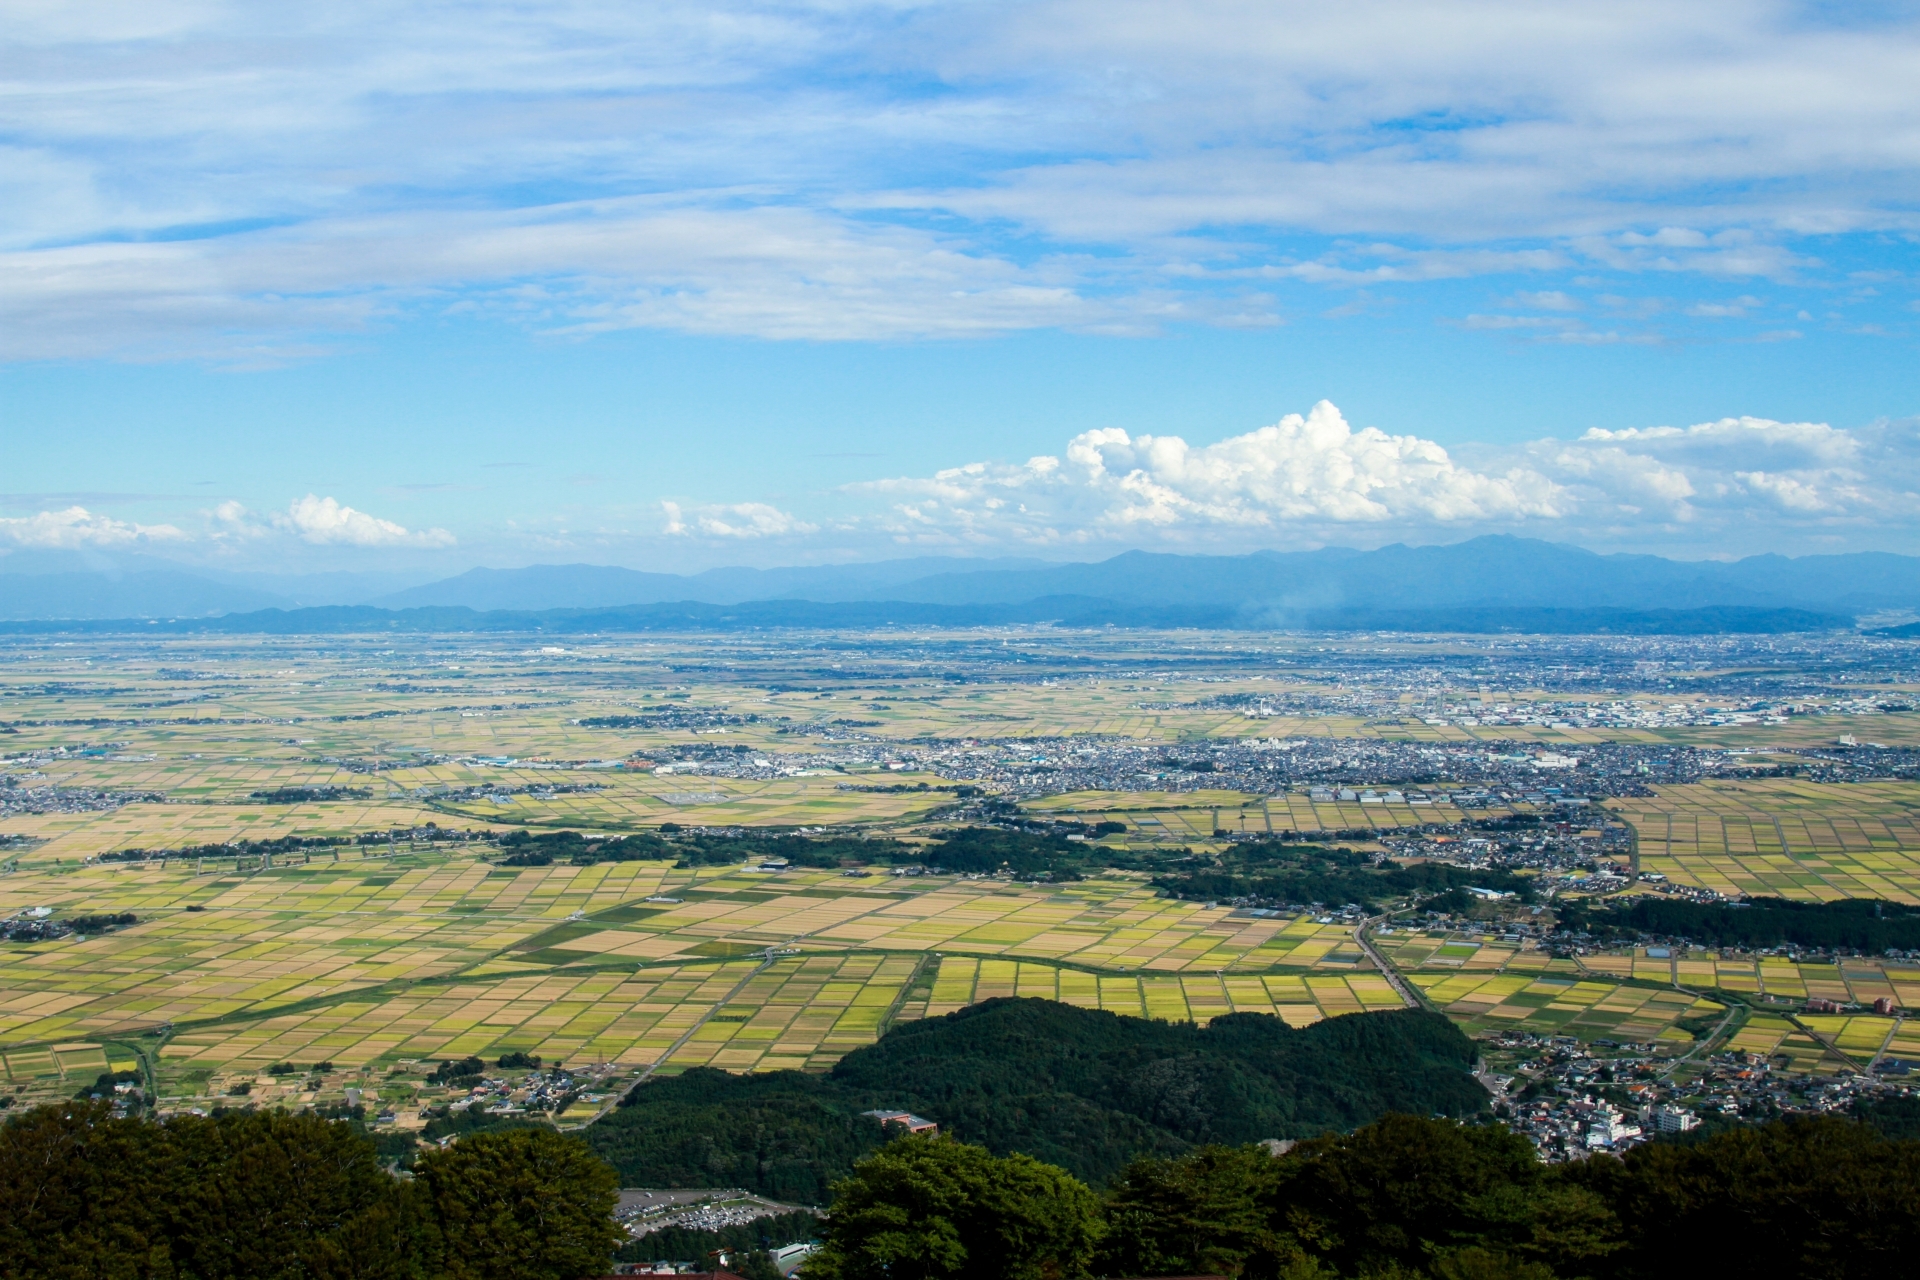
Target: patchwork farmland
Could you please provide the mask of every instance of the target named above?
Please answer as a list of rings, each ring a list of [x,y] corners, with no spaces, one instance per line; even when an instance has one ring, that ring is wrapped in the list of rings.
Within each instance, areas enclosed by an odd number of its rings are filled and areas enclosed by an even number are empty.
[[[636,1076],[692,1068],[821,1070],[896,1024],[1003,996],[1034,996],[1135,1016],[1202,1021],[1235,1012],[1272,1013],[1295,1025],[1419,1000],[1479,1037],[1648,1045],[1667,1062],[1732,1050],[1822,1074],[1920,1052],[1903,1018],[1863,1010],[1920,1007],[1920,969],[1902,958],[1546,944],[1531,906],[1490,907],[1480,919],[1368,918],[1359,905],[1169,896],[1160,874],[1261,842],[1338,845],[1360,858],[1440,859],[1471,867],[1513,834],[1560,829],[1575,861],[1605,860],[1604,829],[1631,835],[1613,889],[1585,870],[1516,864],[1556,894],[1705,890],[1815,902],[1864,897],[1920,905],[1920,781],[1890,777],[1777,776],[1805,750],[1870,723],[1876,742],[1920,742],[1920,714],[1877,708],[1850,689],[1810,697],[1774,731],[1674,690],[1603,701],[1547,688],[1567,666],[1526,666],[1537,687],[1431,694],[1433,662],[1487,662],[1500,644],[1385,640],[1338,673],[1306,641],[1051,636],[1030,632],[785,640],[659,637],[569,645],[453,637],[17,643],[0,660],[0,918],[64,921],[131,913],[138,922],[0,943],[0,1066],[16,1103],[69,1095],[104,1071],[142,1071],[174,1105],[330,1099],[401,1072],[418,1092],[439,1060],[533,1054],[586,1073],[601,1101]],[[509,866],[507,833],[787,832],[925,848],[956,824],[984,819],[1047,825],[1113,855],[1081,879],[949,874],[888,859],[810,868],[649,860]],[[1572,811],[1568,781],[1583,752],[1638,779]],[[1670,780],[1647,770],[1737,744],[1740,768]]]

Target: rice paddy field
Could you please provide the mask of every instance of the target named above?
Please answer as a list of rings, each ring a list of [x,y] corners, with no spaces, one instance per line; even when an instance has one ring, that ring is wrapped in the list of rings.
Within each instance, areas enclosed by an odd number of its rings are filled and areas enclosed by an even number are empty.
[[[1729,895],[1769,896],[1820,901],[1860,897],[1920,904],[1920,784],[1901,781],[1825,784],[1788,778],[1706,782],[1662,788],[1657,796],[1616,800],[1611,806],[1636,830],[1640,869]]]
[[[1048,886],[948,876],[631,863],[503,867],[496,838],[514,828],[808,830],[926,840],[960,795],[956,782],[894,756],[927,741],[1024,760],[1033,741],[1152,743],[1142,760],[1248,735],[1572,747],[1603,741],[1765,743],[1758,727],[1601,731],[1554,723],[1478,725],[1423,719],[1412,684],[1385,692],[1298,674],[1306,643],[1271,640],[1274,674],[1207,674],[1207,647],[1255,643],[1135,634],[1085,639],[998,633],[879,637],[589,637],[559,645],[509,636],[132,640],[39,638],[0,643],[0,917],[134,912],[138,924],[90,936],[0,945],[0,1086],[18,1101],[67,1096],[106,1069],[148,1071],[167,1097],[312,1100],[310,1085],[264,1075],[274,1063],[329,1064],[323,1092],[405,1064],[524,1051],[617,1078],[708,1065],[733,1070],[822,1069],[893,1025],[1002,995],[1031,995],[1139,1016],[1202,1021],[1234,1011],[1274,1013],[1295,1025],[1402,1003],[1344,921],[1164,898],[1131,872]],[[1553,959],[1514,935],[1387,927],[1372,942],[1427,1002],[1476,1035],[1514,1029],[1678,1048],[1735,996],[1753,1002],[1732,1044],[1830,1065],[1836,1053],[1920,1054],[1915,1035],[1893,1019],[1797,1017],[1807,998],[1920,1007],[1920,968],[1885,960],[1820,965],[1771,956],[1609,954]],[[1713,889],[1814,899],[1867,895],[1920,904],[1920,784],[1773,779],[1666,786],[1610,805],[1635,831],[1640,869]],[[1365,802],[1185,785],[1155,780],[1025,798],[1029,814],[1122,827],[1106,839],[1130,849],[1217,849],[1221,835],[1401,833],[1536,809],[1511,797],[1456,809],[1444,784]],[[235,858],[196,848],[290,838],[349,842]],[[1453,661],[1463,646],[1398,639],[1368,649]],[[1920,715],[1873,717],[1881,741],[1920,741]],[[176,850],[166,861],[103,861],[129,850]]]
[[[948,957],[942,957],[925,1015],[939,1015],[994,997],[1036,997],[1133,1016],[1202,1023],[1228,1013],[1249,1012],[1277,1015],[1296,1027],[1341,1014],[1404,1007],[1401,999],[1378,971],[1356,970],[1348,974],[1112,974],[1033,962]]]
[[[1203,790],[1177,793],[1072,792],[1035,800],[1025,807],[1036,813],[1059,815],[1090,822],[1119,821],[1137,835],[1192,841],[1209,840],[1215,831],[1260,835],[1291,831],[1306,834],[1352,830],[1410,828],[1433,823],[1458,823],[1466,815],[1447,801],[1315,801],[1305,792],[1266,795]],[[1526,806],[1501,805],[1497,812],[1518,811]]]
[[[1415,972],[1409,978],[1428,1000],[1471,1033],[1521,1029],[1535,1034],[1573,1036],[1579,1039],[1692,1046],[1693,1034],[1676,1026],[1681,1019],[1725,1015],[1725,1006],[1690,992],[1576,978],[1554,974],[1435,974]]]
[[[522,1051],[633,1070],[821,1068],[879,1035],[893,1019],[947,1011],[963,970],[971,1000],[1044,988],[1055,997],[1183,1020],[1252,1007],[1300,1022],[1400,1001],[1354,945],[1350,926],[1158,898],[1135,876],[1114,875],[1050,888],[953,877],[675,868],[664,861],[512,868],[490,865],[476,849],[419,847],[373,855],[334,849],[239,874],[186,861],[27,867],[0,878],[0,909],[132,910],[141,923],[90,937],[0,948],[0,1053],[13,1084],[46,1095],[99,1072],[102,1055],[149,1059],[164,1083],[214,1093],[277,1062],[327,1060],[346,1072],[420,1060]]]

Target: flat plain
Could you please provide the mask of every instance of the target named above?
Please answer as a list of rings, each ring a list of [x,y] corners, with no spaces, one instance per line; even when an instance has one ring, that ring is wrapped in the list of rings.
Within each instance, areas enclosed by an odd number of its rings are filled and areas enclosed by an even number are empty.
[[[1492,651],[1479,641],[1405,640],[1329,653],[1301,639],[1018,630],[914,635],[593,638],[565,645],[499,638],[15,639],[0,649],[0,917],[135,914],[136,925],[0,947],[0,1066],[16,1100],[67,1095],[103,1070],[139,1066],[176,1105],[203,1105],[251,1082],[255,1098],[321,1098],[397,1065],[519,1051],[596,1067],[601,1078],[709,1065],[735,1070],[822,1069],[893,1024],[1004,995],[1032,995],[1140,1016],[1203,1021],[1229,1012],[1272,1012],[1294,1024],[1403,1003],[1355,937],[1357,917],[1331,910],[1277,913],[1161,896],[1142,872],[1110,870],[1076,882],[643,861],[508,867],[497,839],[510,831],[793,831],[931,841],[971,797],[1003,796],[1032,818],[1111,827],[1101,838],[1115,850],[1218,850],[1240,839],[1300,835],[1378,852],[1394,839],[1506,815],[1522,822],[1556,803],[1564,788],[1527,762],[1629,747],[1764,754],[1867,732],[1883,743],[1920,742],[1920,715],[1864,708],[1835,692],[1811,721],[1708,723],[1698,691],[1639,690],[1631,724],[1601,725],[1586,701],[1515,676],[1497,696],[1451,668]],[[1892,959],[1821,965],[1781,956],[1615,952],[1555,958],[1521,935],[1388,927],[1373,942],[1422,999],[1477,1035],[1510,1031],[1681,1046],[1744,996],[1758,1002],[1732,1044],[1819,1064],[1920,1048],[1901,1021],[1850,1015],[1825,1024],[1783,1008],[1811,997],[1920,1006],[1920,968]],[[1735,775],[1659,783],[1597,801],[1632,830],[1634,869],[1723,893],[1920,902],[1920,782]],[[1353,773],[1312,784],[1258,782],[1255,763],[1316,753]],[[1433,760],[1430,780],[1368,789],[1366,771],[1379,759]],[[272,1081],[267,1066],[324,1063],[317,1090]],[[1448,773],[1472,760],[1525,776],[1503,788]]]

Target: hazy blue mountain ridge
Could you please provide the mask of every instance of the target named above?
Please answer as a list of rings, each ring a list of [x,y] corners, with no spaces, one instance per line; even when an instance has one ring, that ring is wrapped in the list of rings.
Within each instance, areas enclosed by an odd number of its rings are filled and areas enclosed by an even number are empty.
[[[1607,555],[1532,539],[1491,535],[1452,545],[1194,555],[1132,551],[1090,564],[922,557],[859,565],[713,569],[692,576],[579,564],[486,569],[393,590],[400,573],[247,575],[187,570],[152,557],[0,558],[0,620],[202,618],[274,608],[371,606],[392,611],[463,610],[482,615],[644,609],[648,627],[678,609],[702,626],[718,620],[699,607],[762,605],[749,625],[782,625],[777,618],[848,619],[783,625],[863,625],[850,619],[885,617],[905,625],[949,616],[958,625],[1059,619],[1123,625],[1396,626],[1439,611],[1469,629],[1495,624],[1485,610],[1527,611],[1548,630],[1567,621],[1551,611],[1614,610],[1649,616],[1665,611],[1800,610],[1833,618],[1880,610],[1920,609],[1920,557],[1875,552],[1790,558],[1771,554],[1728,563],[1676,561],[1648,555]],[[771,608],[781,603],[845,606],[836,610]],[[877,612],[850,605],[895,605]]]

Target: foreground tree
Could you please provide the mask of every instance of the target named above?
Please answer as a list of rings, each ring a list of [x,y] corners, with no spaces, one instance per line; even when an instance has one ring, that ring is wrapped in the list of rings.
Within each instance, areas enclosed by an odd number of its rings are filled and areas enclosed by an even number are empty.
[[[1290,1252],[1271,1226],[1266,1205],[1281,1177],[1281,1165],[1261,1145],[1240,1148],[1211,1146],[1182,1159],[1136,1161],[1109,1188],[1108,1231],[1101,1248],[1098,1268],[1101,1275],[1237,1275],[1254,1259],[1277,1259]]]
[[[1087,1276],[1100,1231],[1100,1203],[1090,1190],[1064,1171],[1022,1155],[996,1157],[985,1150],[949,1138],[901,1137],[857,1165],[852,1176],[836,1184],[823,1246],[805,1264],[807,1280],[956,1280],[990,1276],[1000,1280],[1080,1280]]]
[[[575,1139],[533,1129],[477,1136],[423,1159],[417,1182],[398,1181],[382,1169],[373,1145],[348,1125],[314,1116],[266,1112],[154,1120],[112,1117],[110,1104],[89,1102],[38,1108],[0,1127],[0,1280],[489,1280],[568,1280],[604,1274],[619,1231],[611,1220],[616,1175]]]
[[[1550,1280],[1554,1275],[1589,1276],[1620,1246],[1618,1222],[1600,1193],[1558,1181],[1539,1165],[1529,1144],[1503,1129],[1397,1115],[1349,1134],[1305,1143],[1277,1160],[1262,1147],[1208,1148],[1174,1160],[1136,1162],[1114,1186],[1108,1206],[1109,1229],[1100,1258],[1105,1275],[1179,1275],[1208,1273],[1249,1278],[1332,1276],[1435,1277],[1441,1280]]]
[[[1653,1144],[1634,1149],[1623,1160],[1593,1159],[1567,1169],[1563,1177],[1603,1196],[1631,1228],[1625,1249],[1605,1274],[1625,1280],[1707,1273],[1795,1276],[1801,1280],[1862,1280],[1908,1273],[1920,1231],[1920,1142],[1889,1140],[1870,1126],[1831,1116],[1740,1127],[1693,1145]]]
[[[0,1277],[195,1277],[199,1280],[244,1280],[313,1277],[329,1280],[410,1280],[424,1274],[424,1230],[407,1188],[382,1171],[372,1146],[347,1127],[306,1115],[251,1113],[158,1122],[113,1118],[108,1103],[39,1108],[0,1130]]]
[[[425,1155],[414,1168],[441,1238],[440,1272],[450,1280],[568,1280],[604,1274],[613,1251],[623,1236],[611,1218],[618,1194],[615,1173],[579,1140],[546,1130],[521,1129],[473,1135],[446,1149]]]

